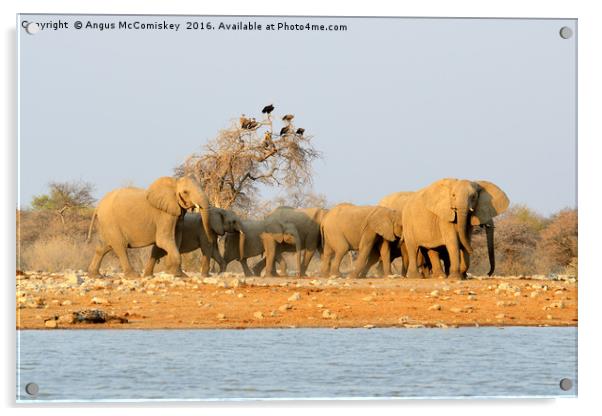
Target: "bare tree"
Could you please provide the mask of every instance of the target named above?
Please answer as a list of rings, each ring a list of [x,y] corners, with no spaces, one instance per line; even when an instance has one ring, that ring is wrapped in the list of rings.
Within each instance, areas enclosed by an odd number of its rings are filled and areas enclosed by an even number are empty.
[[[312,145],[312,137],[304,134],[304,129],[295,130],[290,120],[285,120],[285,126],[277,134],[273,132],[274,127],[271,115],[267,114],[266,119],[260,121],[242,116],[239,120],[233,121],[229,128],[221,130],[218,135],[204,146],[202,152],[190,155],[185,162],[175,168],[176,176],[192,174],[199,180],[214,206],[225,208],[234,208],[243,213],[249,213],[254,206],[261,186],[282,186],[286,188],[300,187],[311,184],[312,176],[311,164],[314,159],[321,157],[319,152]]]

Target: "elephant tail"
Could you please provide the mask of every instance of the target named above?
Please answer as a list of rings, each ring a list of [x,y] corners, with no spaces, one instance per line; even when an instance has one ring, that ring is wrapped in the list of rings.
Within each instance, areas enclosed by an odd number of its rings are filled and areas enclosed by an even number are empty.
[[[93,226],[95,219],[97,216],[97,209],[95,209],[92,216],[90,223],[86,240],[86,244],[90,242]]]

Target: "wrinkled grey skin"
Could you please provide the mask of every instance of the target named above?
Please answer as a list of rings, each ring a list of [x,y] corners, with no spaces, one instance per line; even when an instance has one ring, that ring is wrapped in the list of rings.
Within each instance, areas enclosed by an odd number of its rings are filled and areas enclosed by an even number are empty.
[[[324,247],[321,268],[321,273],[323,277],[340,275],[339,267],[343,258],[348,251],[355,250],[359,251],[354,268],[348,277],[355,278],[365,274],[369,258],[375,247],[379,247],[386,275],[390,274],[390,265],[389,244],[381,244],[385,242],[392,242],[402,237],[401,217],[397,211],[388,208],[377,206],[358,206],[350,204],[339,204],[329,211],[322,222],[321,229]]]
[[[181,258],[175,229],[179,218],[186,211],[194,208],[201,209],[201,216],[209,224],[209,200],[195,179],[187,177],[177,179],[170,177],[161,177],[151,184],[148,189],[132,188],[120,188],[108,193],[99,203],[91,221],[88,237],[90,237],[95,217],[97,217],[100,240],[88,270],[89,276],[98,276],[101,262],[105,255],[112,249],[118,257],[123,273],[128,277],[135,277],[139,276],[131,267],[127,254],[127,248],[140,248],[155,244],[167,252],[168,272],[180,277],[185,275],[181,269]],[[209,240],[213,241],[215,237],[207,224],[205,231]]]
[[[205,232],[201,215],[197,213],[188,213],[178,221],[176,228],[176,234],[181,234],[181,240],[179,246],[180,253],[188,253],[201,248],[201,276],[208,276],[210,260],[212,258],[220,265],[220,272],[225,271],[225,263],[217,247],[217,238],[213,243],[209,241]],[[209,211],[210,225],[212,231],[215,235],[222,236],[226,233],[240,233],[244,235],[244,228],[240,219],[234,212],[225,209],[212,207]],[[152,276],[155,264],[166,255],[165,251],[153,244],[152,253],[145,266],[143,276]]]
[[[319,207],[303,208],[279,207],[266,216],[265,220],[274,220],[281,223],[293,223],[297,230],[299,238],[299,247],[303,252],[301,258],[301,268],[297,267],[297,277],[306,276],[307,268],[313,257],[315,252],[322,253],[322,244],[320,230],[320,225],[328,210]],[[269,270],[274,270],[274,264],[268,260],[267,255],[265,260],[258,262],[254,269],[261,269],[265,267]],[[296,252],[296,246],[289,244],[280,244],[279,252]]]
[[[254,267],[254,271],[250,269],[247,262],[249,258],[261,255],[265,253],[267,261],[272,264],[276,261],[280,261],[283,250],[288,245],[292,245],[292,250],[297,252],[296,261],[300,268],[301,262],[299,240],[299,234],[293,223],[282,223],[274,219],[267,220],[243,220],[242,224],[245,231],[245,237],[242,249],[241,250],[240,233],[230,233],[226,234],[224,242],[224,253],[223,258],[226,265],[234,260],[238,260],[241,264],[246,276],[257,276],[260,274],[262,267]],[[266,270],[265,276],[272,276],[277,274],[273,268]]]

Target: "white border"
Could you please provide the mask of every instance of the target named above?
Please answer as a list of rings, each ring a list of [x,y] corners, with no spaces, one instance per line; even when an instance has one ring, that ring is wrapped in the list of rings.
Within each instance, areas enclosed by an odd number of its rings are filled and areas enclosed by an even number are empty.
[[[2,365],[2,401],[5,407],[15,407],[14,311],[15,307],[13,271],[15,247],[16,167],[16,121],[15,84],[16,78],[15,13],[121,13],[144,14],[206,14],[303,15],[493,17],[579,18],[579,162],[580,285],[579,314],[579,398],[550,400],[470,400],[354,402],[298,402],[182,403],[176,406],[172,403],[145,405],[101,404],[89,405],[75,404],[66,409],[61,408],[64,404],[51,405],[21,406],[28,413],[40,408],[50,414],[80,414],[85,406],[85,413],[94,415],[122,409],[129,414],[167,414],[171,408],[186,414],[199,414],[199,407],[212,413],[238,414],[242,411],[256,415],[347,412],[357,414],[375,410],[387,414],[421,411],[466,415],[473,414],[506,415],[517,410],[544,412],[548,415],[593,413],[599,393],[600,357],[601,349],[598,318],[602,316],[596,307],[599,302],[601,276],[596,273],[594,248],[601,243],[593,238],[602,232],[596,221],[601,215],[600,208],[595,207],[601,196],[586,191],[599,189],[600,163],[596,158],[600,153],[600,99],[602,92],[600,88],[600,51],[602,36],[601,16],[594,1],[546,1],[524,0],[488,1],[425,1],[394,4],[378,0],[356,2],[348,1],[326,2],[322,0],[288,1],[226,1],[203,3],[197,1],[141,0],[134,1],[118,0],[93,1],[59,0],[50,1],[7,0],[0,2],[3,39],[2,71],[5,94],[1,104],[4,135],[2,146],[4,190],[2,224],[1,262],[4,266],[4,303],[3,326],[5,337]],[[9,415],[16,411],[8,408]]]

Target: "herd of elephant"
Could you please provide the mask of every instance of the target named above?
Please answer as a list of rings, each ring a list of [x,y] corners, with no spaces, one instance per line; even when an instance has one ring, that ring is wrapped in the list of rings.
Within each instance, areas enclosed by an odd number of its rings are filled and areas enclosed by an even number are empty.
[[[398,257],[402,258],[402,274],[410,278],[424,277],[428,274],[438,277],[465,278],[470,264],[473,226],[485,227],[491,275],[495,268],[493,218],[506,210],[510,200],[499,187],[491,182],[447,178],[439,180],[416,192],[397,192],[384,197],[375,206],[361,206],[343,203],[328,209],[279,207],[260,220],[243,220],[232,211],[212,206],[197,181],[190,177],[177,178],[161,177],[146,189],[120,188],[109,193],[99,202],[92,219],[88,235],[89,240],[96,216],[98,223],[99,241],[88,271],[90,276],[98,276],[103,257],[111,250],[118,256],[123,273],[128,277],[139,276],[130,265],[126,249],[152,246],[151,255],[144,268],[143,276],[152,276],[156,262],[165,257],[167,272],[179,276],[185,276],[181,266],[181,254],[201,249],[201,274],[208,275],[211,258],[215,260],[223,273],[229,263],[235,260],[241,262],[245,275],[266,276],[276,276],[275,264],[281,261],[283,252],[294,253],[297,277],[304,276],[316,250],[321,254],[321,276],[339,276],[341,260],[350,251],[358,251],[349,277],[365,277],[370,268],[380,262],[382,275],[391,275],[391,261]],[[247,259],[261,255],[262,259],[250,269]],[[217,236],[224,236],[220,253]]]

